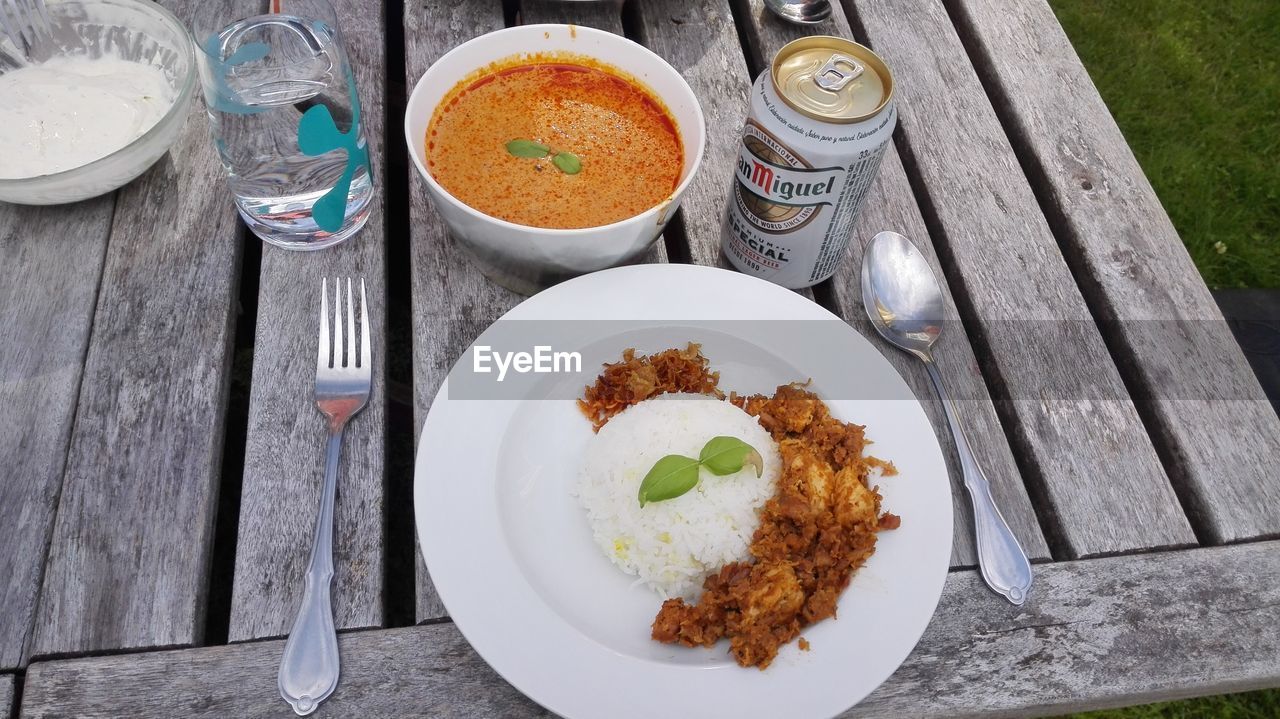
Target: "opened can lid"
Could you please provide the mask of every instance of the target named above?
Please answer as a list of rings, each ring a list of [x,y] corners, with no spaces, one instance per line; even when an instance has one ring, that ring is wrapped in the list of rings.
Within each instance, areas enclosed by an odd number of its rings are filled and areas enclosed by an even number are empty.
[[[812,36],[793,41],[782,48],[774,59],[771,73],[775,90],[783,101],[802,114],[825,122],[849,123],[875,116],[890,100],[893,90],[893,79],[888,67],[879,56],[864,46],[842,38],[827,36]]]

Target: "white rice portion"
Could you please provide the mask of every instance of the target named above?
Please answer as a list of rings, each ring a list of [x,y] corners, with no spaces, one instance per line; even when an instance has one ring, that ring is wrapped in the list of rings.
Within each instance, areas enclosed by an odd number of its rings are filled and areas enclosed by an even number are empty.
[[[759,511],[775,491],[781,461],[776,443],[752,416],[728,402],[697,394],[666,394],[640,403],[613,417],[593,438],[585,453],[577,489],[597,545],[613,563],[657,591],[663,598],[682,597],[692,600],[699,596],[703,580],[726,564],[749,559],[748,545],[759,523]],[[759,478],[752,466],[732,475],[716,476],[701,468],[698,484],[684,496],[639,506],[638,491],[644,477],[659,459],[672,453],[697,458],[705,442],[719,435],[738,437],[761,453],[765,469]]]

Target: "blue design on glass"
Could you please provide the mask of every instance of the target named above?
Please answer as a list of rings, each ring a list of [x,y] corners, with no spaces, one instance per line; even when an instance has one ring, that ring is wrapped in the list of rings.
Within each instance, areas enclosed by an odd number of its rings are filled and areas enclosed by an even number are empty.
[[[255,114],[265,112],[271,108],[249,106],[239,100],[239,94],[230,87],[227,77],[232,67],[263,59],[269,54],[270,48],[267,44],[259,42],[246,43],[224,60],[221,59],[221,39],[216,33],[207,38],[204,49],[208,57],[214,86],[211,101],[215,110],[236,114]]]
[[[341,228],[345,218],[348,194],[356,170],[363,166],[371,173],[367,148],[360,139],[360,105],[356,90],[355,80],[348,66],[347,75],[350,101],[352,108],[352,122],[346,134],[339,131],[328,108],[318,104],[308,109],[300,119],[298,129],[298,144],[301,151],[307,156],[315,156],[341,149],[347,152],[346,168],[335,186],[318,199],[313,205],[312,216],[318,227],[328,232],[336,232]]]

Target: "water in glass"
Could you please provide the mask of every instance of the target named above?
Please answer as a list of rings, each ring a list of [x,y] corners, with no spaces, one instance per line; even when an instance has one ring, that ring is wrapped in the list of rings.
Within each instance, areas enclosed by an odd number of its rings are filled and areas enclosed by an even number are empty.
[[[239,20],[203,40],[201,70],[214,142],[225,168],[238,209],[250,228],[267,242],[295,249],[316,249],[338,243],[355,233],[367,220],[374,191],[354,77],[335,28],[322,21],[272,13]]]

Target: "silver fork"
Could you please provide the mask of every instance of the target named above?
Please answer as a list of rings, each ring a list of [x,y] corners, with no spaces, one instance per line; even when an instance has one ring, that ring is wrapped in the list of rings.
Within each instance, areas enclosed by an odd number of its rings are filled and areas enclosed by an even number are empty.
[[[27,48],[34,46],[37,39],[42,36],[52,36],[52,24],[44,0],[0,0],[0,27],[19,51],[23,50],[24,42]]]
[[[335,690],[340,674],[339,652],[330,599],[330,584],[333,573],[332,543],[334,506],[341,441],[347,422],[367,404],[371,383],[371,350],[364,281],[360,280],[361,296],[360,354],[356,354],[355,325],[351,281],[348,277],[346,299],[346,351],[344,356],[341,280],[335,280],[332,346],[329,329],[327,279],[323,281],[315,391],[315,403],[328,420],[328,440],[323,491],[301,606],[285,646],[278,676],[280,694],[300,717],[310,714]]]

